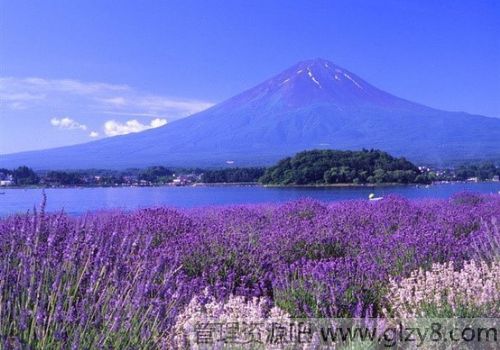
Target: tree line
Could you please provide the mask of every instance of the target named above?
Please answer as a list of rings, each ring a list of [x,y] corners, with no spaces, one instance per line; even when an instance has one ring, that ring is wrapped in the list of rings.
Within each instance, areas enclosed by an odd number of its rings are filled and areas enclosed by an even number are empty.
[[[268,168],[261,180],[263,184],[288,185],[315,185],[349,183],[359,184],[370,183],[428,183],[433,180],[430,175],[420,171],[418,167],[404,158],[396,158],[385,152],[378,150],[346,151],[328,150],[313,150],[298,153],[294,156],[283,159],[275,166]]]
[[[479,164],[470,164],[458,166],[455,170],[455,178],[458,180],[466,180],[470,178],[477,178],[482,181],[491,179],[495,176],[500,176],[500,167],[496,167],[492,162],[486,162]]]
[[[94,169],[75,171],[48,171],[36,172],[32,169],[26,166],[22,166],[12,170],[6,169],[0,169],[0,180],[8,177],[12,179],[15,185],[20,186],[31,186],[35,185],[54,186],[103,186],[126,185],[159,185],[173,183],[176,178],[182,179],[184,184],[200,182],[203,183],[241,183],[258,182],[259,178],[264,174],[266,168],[237,168],[215,169],[170,169],[163,166],[153,166],[142,169],[129,169],[121,171],[113,170],[102,170]]]
[[[453,169],[445,169],[437,172],[426,168],[422,170],[404,158],[396,158],[385,152],[374,149],[358,151],[317,150],[301,152],[279,161],[276,165],[268,168],[259,167],[212,169],[172,169],[162,166],[153,166],[142,169],[112,170],[91,169],[76,171],[60,171],[36,172],[25,165],[12,170],[0,168],[0,180],[10,179],[18,186],[42,185],[47,186],[104,186],[127,185],[159,185],[171,183],[180,178],[183,184],[194,183],[259,183],[273,185],[320,185],[349,183],[356,184],[401,183],[429,183],[435,181],[463,181],[473,178],[483,181],[492,179],[500,174],[500,168],[491,162],[461,165]]]

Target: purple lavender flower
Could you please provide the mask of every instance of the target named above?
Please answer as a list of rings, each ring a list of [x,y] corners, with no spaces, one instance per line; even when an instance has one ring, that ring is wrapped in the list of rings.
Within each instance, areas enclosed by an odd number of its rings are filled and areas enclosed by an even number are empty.
[[[500,218],[500,195],[463,194],[448,200],[410,201],[391,196],[379,202],[353,201],[330,204],[306,200],[277,205],[255,205],[182,210],[160,208],[140,210],[130,213],[116,211],[90,214],[80,218],[41,211],[0,219],[0,335],[31,347],[94,348],[141,348],[165,346],[178,317],[194,297],[203,305],[211,300],[222,303],[236,296],[243,300],[267,300],[266,308],[278,307],[293,317],[345,317],[350,316],[379,317],[388,306],[389,281],[398,284],[420,269],[427,271],[437,264],[452,264],[457,269],[467,268],[470,260],[480,260],[488,264],[498,258],[498,229],[494,225]]]

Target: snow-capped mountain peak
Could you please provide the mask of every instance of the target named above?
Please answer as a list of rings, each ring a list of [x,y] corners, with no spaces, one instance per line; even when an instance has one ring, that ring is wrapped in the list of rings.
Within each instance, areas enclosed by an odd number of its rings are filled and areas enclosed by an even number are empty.
[[[206,110],[155,129],[133,134],[108,138],[94,142],[48,150],[0,156],[0,167],[12,168],[23,164],[42,169],[101,168],[120,168],[156,165],[187,167],[210,167],[227,166],[227,159],[231,160],[233,166],[264,165],[306,149],[327,148],[358,150],[362,148],[378,148],[398,156],[405,156],[412,160],[436,163],[472,159],[499,159],[500,119],[438,110],[405,100],[378,89],[350,71],[327,60],[316,59],[300,62],[258,85]]]

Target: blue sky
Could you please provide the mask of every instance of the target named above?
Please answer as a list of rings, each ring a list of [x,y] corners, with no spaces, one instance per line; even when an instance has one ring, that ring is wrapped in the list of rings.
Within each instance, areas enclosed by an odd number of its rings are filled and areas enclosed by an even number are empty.
[[[306,1],[116,1],[98,0],[46,1],[0,0],[0,154],[73,144],[159,126],[208,107],[258,83],[303,59],[322,57],[348,69],[374,85],[395,95],[438,108],[500,117],[500,2],[493,0],[429,1],[384,0]]]

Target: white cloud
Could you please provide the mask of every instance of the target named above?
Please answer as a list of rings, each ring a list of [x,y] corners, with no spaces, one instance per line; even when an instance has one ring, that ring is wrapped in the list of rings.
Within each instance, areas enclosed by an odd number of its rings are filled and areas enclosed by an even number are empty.
[[[101,113],[127,116],[126,115],[145,116],[175,120],[195,113],[214,105],[210,102],[190,99],[175,98],[150,94],[136,90],[127,85],[113,84],[98,82],[85,82],[68,79],[47,79],[35,77],[26,78],[0,77],[0,110],[12,111],[22,109],[51,110],[55,109],[65,114],[74,115],[78,112],[87,115],[97,115]]]
[[[29,104],[43,99],[46,97],[42,94],[36,94],[25,92],[17,92],[13,93],[9,91],[3,91],[1,88],[2,86],[0,81],[0,108],[4,106],[10,108],[8,109],[17,110],[26,109],[29,105]]]
[[[145,116],[162,117],[169,116],[175,119],[187,116],[211,107],[213,103],[204,101],[192,100],[186,100],[167,97],[147,95],[132,95],[127,97],[121,96],[103,99],[99,101],[104,105],[105,109],[103,113],[107,114]]]
[[[130,112],[110,111],[100,111],[97,113],[101,114],[114,115],[126,116],[143,117],[158,117],[158,115],[154,113],[146,113],[136,112],[138,113]]]
[[[103,99],[101,100],[106,104],[113,105],[119,107],[121,107],[127,105],[127,102],[125,98],[120,96],[116,97],[115,97]]]
[[[125,85],[112,84],[97,82],[82,82],[77,80],[67,79],[47,79],[35,77],[23,78],[5,77],[7,78],[0,78],[0,86],[7,85],[13,87],[38,91],[53,92],[63,92],[81,95],[99,94],[97,93],[126,91],[131,90],[129,86]]]
[[[1,100],[6,101],[30,101],[43,99],[45,97],[44,95],[27,93],[22,93],[24,92],[18,93],[14,93],[2,92],[0,95]]]
[[[150,123],[151,128],[156,128],[165,125],[167,123],[167,119],[155,118]]]
[[[32,148],[43,148],[96,140],[112,135],[118,135],[150,129],[190,115],[212,106],[211,102],[195,99],[166,96],[136,89],[128,85],[112,84],[100,82],[89,82],[67,79],[49,79],[37,77],[0,77],[0,134],[2,130],[2,125],[15,125],[19,128],[23,127],[21,120],[30,126],[28,129],[43,133],[52,128],[60,130],[52,140],[36,137],[35,133],[27,136],[35,139],[27,145],[17,142],[3,142],[2,135],[0,135],[0,153],[9,153]],[[102,125],[109,120],[114,120],[114,123],[107,123],[107,128]]]
[[[167,98],[159,96],[142,96],[135,101],[136,105],[141,107],[146,110],[159,113],[163,111],[176,111],[174,110],[182,111],[186,114],[189,115],[211,107],[213,103],[202,101],[190,100],[186,100]]]
[[[143,124],[135,119],[126,121],[125,123],[121,123],[115,120],[111,120],[107,121],[104,125],[104,131],[107,136],[112,136],[123,135],[142,131],[162,126],[167,123],[167,119],[156,118],[151,120],[150,124]]]
[[[67,117],[63,117],[65,118],[52,118],[50,121],[51,125],[52,125],[61,129],[76,129],[87,130],[87,126]]]

